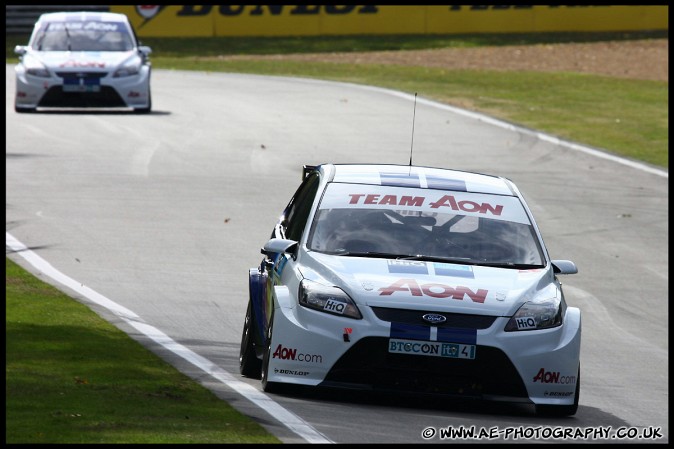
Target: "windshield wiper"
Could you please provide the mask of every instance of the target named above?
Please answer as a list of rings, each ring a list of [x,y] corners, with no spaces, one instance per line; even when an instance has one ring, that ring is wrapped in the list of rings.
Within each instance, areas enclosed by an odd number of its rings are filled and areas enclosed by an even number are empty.
[[[424,261],[439,262],[459,264],[468,265],[472,265],[477,264],[475,260],[470,258],[454,257],[449,257],[430,255],[411,255],[407,256],[402,256],[398,258],[401,260],[413,260]]]
[[[481,266],[502,268],[521,269],[521,270],[530,269],[535,269],[544,268],[544,266],[539,264],[529,264],[509,262],[476,262],[475,265]]]
[[[65,23],[64,26],[64,30],[67,37],[67,47],[68,51],[71,51],[71,37],[67,27]]]
[[[426,255],[418,255],[396,254],[390,253],[369,251],[367,252],[344,251],[333,253],[334,255],[343,256],[383,258],[402,260],[437,262],[479,266],[525,270],[526,269],[539,269],[545,266],[538,264],[529,264],[510,262],[491,262],[476,260],[471,258],[449,257]]]
[[[477,262],[469,258],[454,258],[438,256],[419,255],[399,254],[372,251],[364,252],[355,252],[346,251],[335,253],[335,255],[344,256],[364,257],[381,258],[386,258],[398,260],[429,261],[469,265],[473,265]]]
[[[408,257],[413,257],[413,256],[394,254],[390,253],[369,251],[365,252],[347,251],[337,252],[333,255],[344,256],[364,257],[381,258],[400,259],[404,259]]]
[[[381,252],[353,252],[345,251],[334,254],[341,256],[365,257],[380,258],[387,258],[399,260],[407,260],[420,261],[437,262],[479,266],[502,268],[526,270],[527,269],[538,269],[545,267],[539,264],[529,264],[509,262],[491,262],[481,261],[469,258],[449,257],[425,255],[404,255]]]

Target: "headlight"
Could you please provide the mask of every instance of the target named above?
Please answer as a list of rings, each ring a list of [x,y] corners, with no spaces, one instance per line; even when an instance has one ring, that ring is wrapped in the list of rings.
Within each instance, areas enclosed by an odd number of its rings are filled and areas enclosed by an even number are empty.
[[[132,76],[138,74],[140,70],[142,63],[142,59],[138,56],[134,56],[121,67],[114,72],[113,75],[114,78]]]
[[[305,279],[300,283],[299,292],[299,303],[304,306],[313,309],[332,314],[361,320],[362,316],[352,299],[342,290],[337,287],[325,286]]]
[[[541,302],[528,302],[522,305],[509,321],[503,330],[507,331],[520,331],[546,329],[556,327],[561,325],[564,311],[564,303],[557,298],[555,298]]]
[[[50,77],[50,73],[44,64],[34,57],[29,55],[25,55],[22,60],[22,63],[25,68],[27,74],[38,77],[48,78]]]

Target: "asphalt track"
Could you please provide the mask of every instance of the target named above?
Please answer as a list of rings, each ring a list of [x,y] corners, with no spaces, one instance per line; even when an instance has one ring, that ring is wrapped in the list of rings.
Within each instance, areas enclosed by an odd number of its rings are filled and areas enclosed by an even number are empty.
[[[259,250],[300,180],[301,165],[331,162],[409,163],[414,95],[363,86],[294,78],[156,70],[153,74],[153,114],[143,115],[103,111],[16,114],[13,109],[14,88],[13,67],[6,65],[6,212],[7,254],[23,266],[77,298],[180,369],[259,422],[285,442],[386,443],[443,442],[438,435],[424,441],[423,429],[468,426],[505,432],[514,427],[534,436],[548,429],[567,429],[567,438],[551,438],[549,442],[599,442],[603,431],[663,435],[661,439],[643,438],[638,442],[668,442],[668,173],[518,127],[419,98],[416,111],[413,163],[506,175],[521,188],[534,213],[553,258],[574,260],[580,273],[562,278],[568,302],[583,311],[582,382],[579,412],[574,417],[562,419],[538,418],[529,407],[296,391],[265,395],[257,382],[238,375],[237,362],[241,329],[247,300],[247,269],[260,264]],[[571,440],[568,431],[590,432],[587,440]]]

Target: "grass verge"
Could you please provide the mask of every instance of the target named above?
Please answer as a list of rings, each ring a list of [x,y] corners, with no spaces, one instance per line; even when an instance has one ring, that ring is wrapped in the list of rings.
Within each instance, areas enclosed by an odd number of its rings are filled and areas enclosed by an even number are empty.
[[[49,443],[55,444],[92,443],[280,443],[258,424],[235,410],[227,403],[144,348],[137,342],[86,307],[28,273],[6,257],[6,444]]]

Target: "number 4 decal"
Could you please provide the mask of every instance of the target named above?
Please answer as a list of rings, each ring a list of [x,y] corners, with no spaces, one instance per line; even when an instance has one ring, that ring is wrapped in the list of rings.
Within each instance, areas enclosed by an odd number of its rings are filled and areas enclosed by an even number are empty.
[[[461,352],[461,358],[475,359],[475,346],[467,345],[462,345]]]

